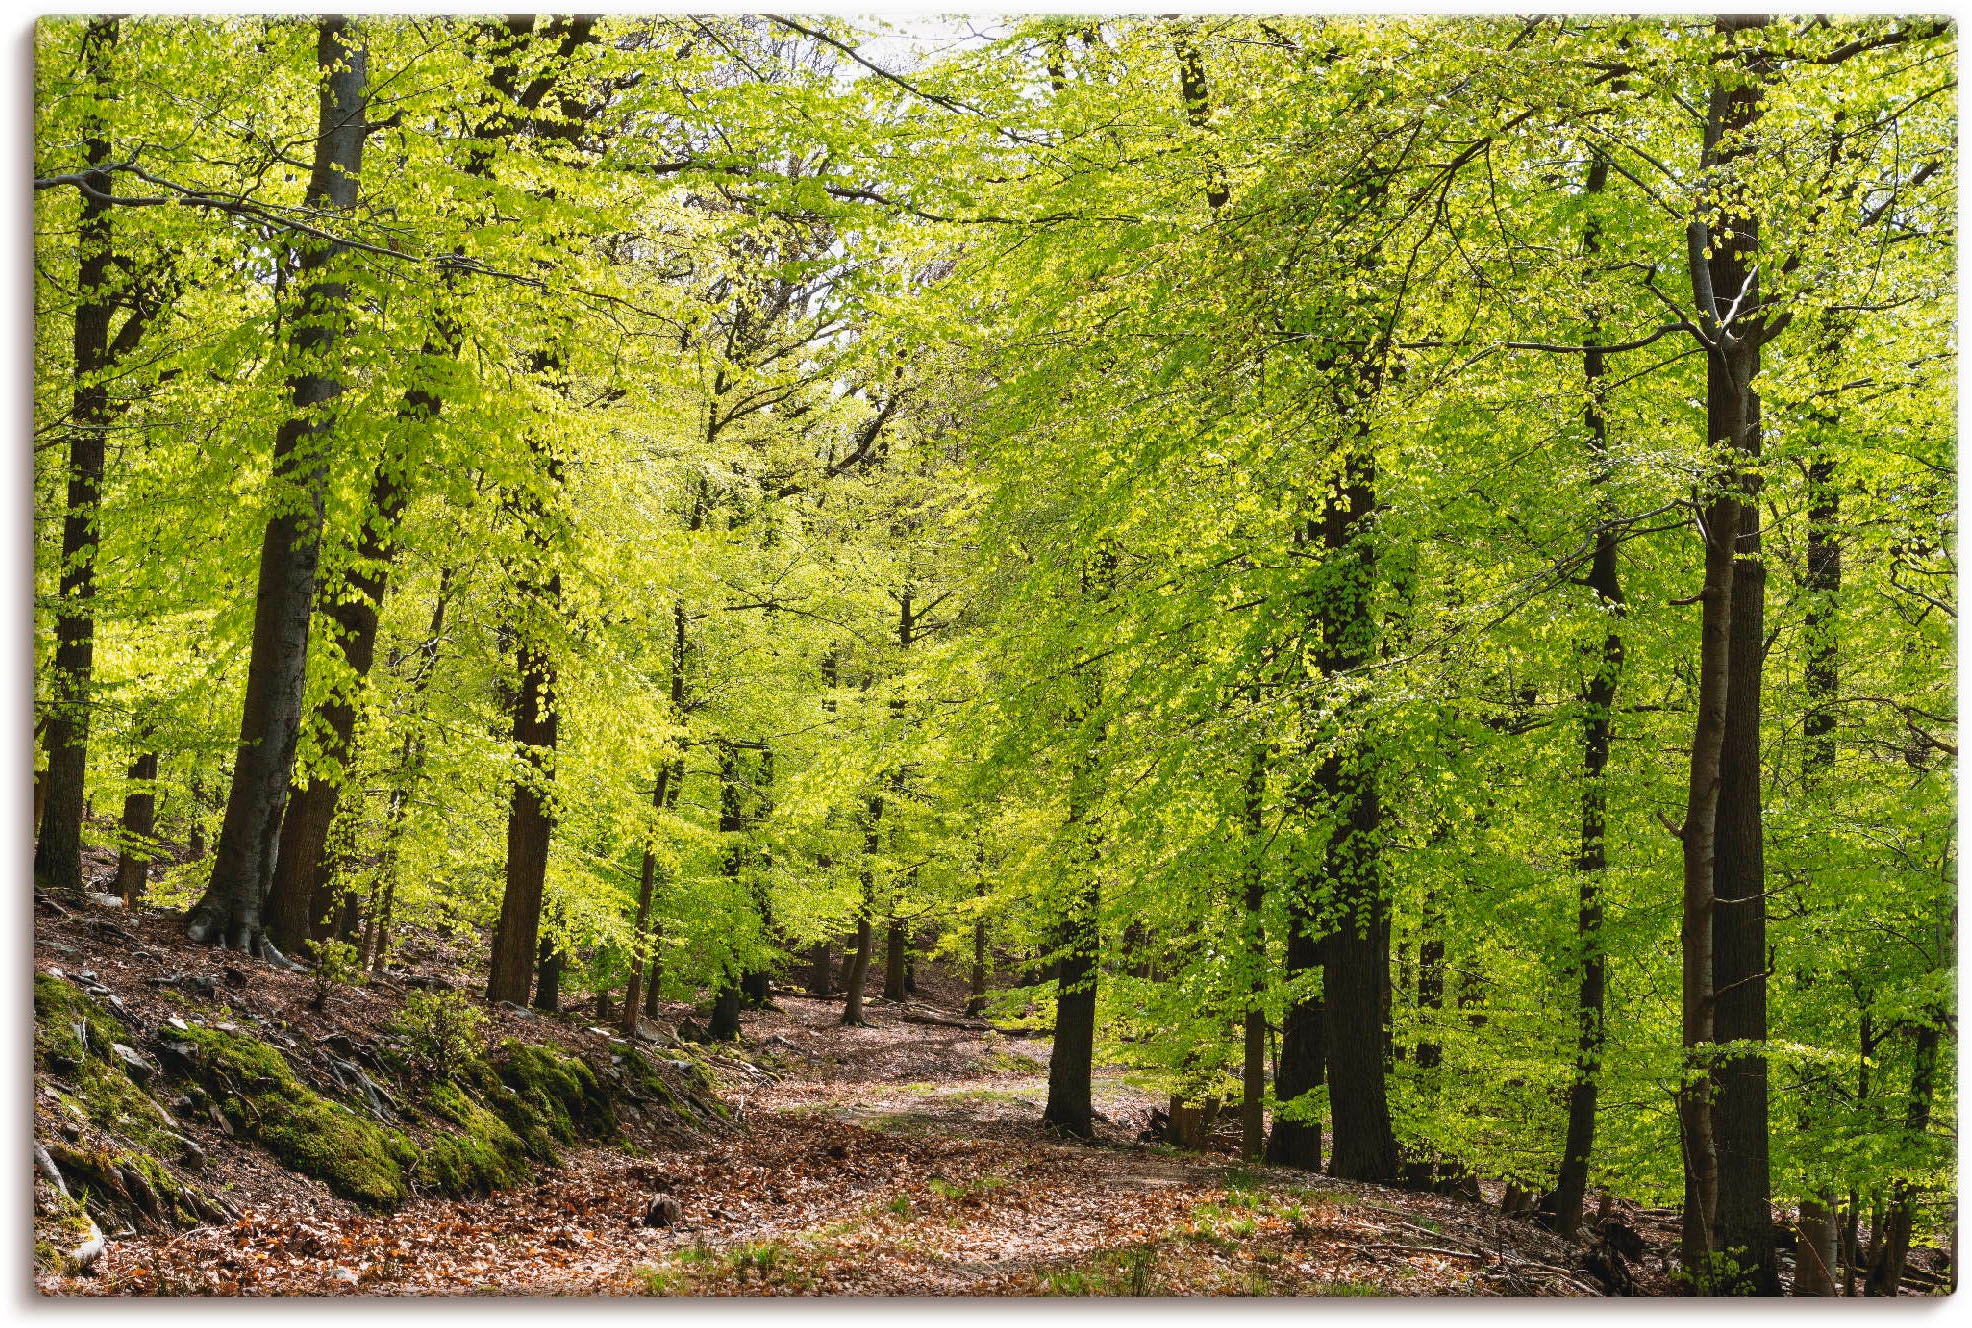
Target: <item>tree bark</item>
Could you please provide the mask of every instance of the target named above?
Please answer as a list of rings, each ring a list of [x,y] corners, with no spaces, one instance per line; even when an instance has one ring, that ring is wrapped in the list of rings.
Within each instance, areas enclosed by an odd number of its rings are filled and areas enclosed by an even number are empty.
[[[1294,1001],[1285,1012],[1275,1078],[1275,1111],[1265,1156],[1268,1164],[1318,1172],[1321,1167],[1322,1128],[1319,1118],[1302,1121],[1282,1119],[1281,1108],[1325,1084],[1325,1018],[1321,997],[1310,995]],[[1308,929],[1314,925],[1312,916],[1303,911],[1290,913],[1290,929],[1286,945],[1284,975],[1289,982],[1319,968],[1319,945]]]
[[[906,954],[908,943],[908,931],[905,923],[892,917],[888,922],[886,930],[885,969],[883,995],[888,1000],[901,1001],[906,998],[905,980]]]
[[[865,821],[865,865],[861,873],[861,896],[857,916],[855,949],[845,980],[845,1004],[841,1022],[845,1025],[861,1025],[867,1022],[864,1015],[865,988],[874,942],[872,915],[875,904],[874,861],[880,847],[880,831],[884,805],[881,796],[872,794],[867,803]]]
[[[494,939],[487,992],[488,1000],[526,1004],[532,985],[551,836],[554,823],[549,791],[558,736],[555,667],[546,647],[523,636],[516,650],[520,682],[512,723],[512,737],[522,761],[510,795],[504,892],[501,912]],[[549,579],[545,595],[551,604],[559,599],[560,579],[558,573]]]
[[[1252,969],[1243,1021],[1241,1125],[1242,1157],[1249,1162],[1262,1161],[1265,1143],[1266,1020],[1262,1003],[1266,989],[1266,950],[1262,914],[1265,897],[1263,868],[1264,834],[1264,802],[1268,765],[1268,748],[1257,744],[1251,754],[1244,792],[1243,827],[1248,860],[1244,870],[1244,950]]]
[[[159,755],[154,750],[140,754],[128,769],[131,785],[125,797],[122,819],[124,842],[119,855],[115,889],[128,905],[135,905],[145,892],[152,851],[156,807],[155,784],[158,775]]]
[[[621,1015],[621,1028],[626,1036],[634,1036],[643,998],[645,973],[654,949],[649,934],[656,884],[656,857],[653,845],[647,841],[642,858],[638,907],[633,933],[632,957]],[[667,789],[673,775],[673,765],[668,761],[660,767],[652,795],[653,811],[665,810]]]
[[[1723,687],[1710,903],[1711,1013],[1706,1041],[1763,1044],[1767,1036],[1765,906],[1759,733],[1764,655],[1764,566],[1760,559],[1758,458],[1761,452],[1760,400],[1755,386],[1766,328],[1759,310],[1759,223],[1736,188],[1714,200],[1721,214],[1693,261],[1707,279],[1714,307],[1701,313],[1716,348],[1708,354],[1708,440],[1732,455],[1734,512],[1719,512],[1720,527],[1707,537],[1727,542],[1731,553],[1729,606],[1724,626],[1727,679]],[[1716,1158],[1710,1251],[1718,1258],[1700,1284],[1718,1293],[1777,1294],[1780,1290],[1771,1220],[1767,1065],[1758,1052],[1723,1058],[1709,1069],[1715,1101],[1711,1126]],[[1756,51],[1745,57],[1745,78],[1714,84],[1708,108],[1707,165],[1726,167],[1749,150],[1743,137],[1763,115],[1762,78],[1768,73],[1765,57]],[[1718,28],[1728,34],[1762,26],[1764,19],[1725,18]],[[1741,310],[1727,323],[1725,310]]]
[[[1080,1138],[1093,1139],[1092,1076],[1097,989],[1098,889],[1092,870],[1085,883],[1076,890],[1061,928],[1062,952],[1056,963],[1057,1005],[1054,1040],[1049,1063],[1048,1094],[1043,1123]]]
[[[341,245],[309,241],[298,245],[301,295],[289,336],[295,368],[288,381],[295,412],[275,436],[270,516],[263,536],[247,684],[233,778],[208,889],[186,919],[188,937],[280,957],[263,932],[262,909],[272,878],[276,845],[300,723],[311,614],[315,597],[335,400],[345,391],[336,357],[347,328],[351,292],[339,273]],[[367,49],[349,21],[331,16],[318,24],[317,58],[322,77],[314,165],[305,197],[311,209],[345,213],[355,206],[367,125]]]
[[[1323,759],[1315,780],[1330,821],[1322,874],[1331,891],[1333,914],[1319,947],[1324,970],[1324,1038],[1333,1127],[1330,1173],[1348,1179],[1387,1181],[1398,1176],[1399,1160],[1386,1097],[1384,1000],[1388,981],[1387,905],[1381,863],[1382,810],[1370,737],[1361,733],[1344,738],[1342,750]],[[1373,656],[1375,632],[1372,586],[1376,558],[1367,528],[1375,507],[1375,469],[1366,444],[1367,424],[1361,422],[1320,527],[1325,554],[1321,664],[1329,679],[1361,669]]]
[[[77,299],[72,340],[74,379],[69,436],[68,474],[55,624],[56,643],[49,707],[43,719],[48,768],[36,785],[38,829],[33,876],[60,890],[82,890],[81,844],[93,674],[95,568],[100,537],[98,518],[106,455],[105,432],[112,415],[105,375],[110,365],[110,320],[116,301],[110,282],[114,264],[111,204],[83,192],[78,225]],[[94,96],[106,103],[112,94],[111,54],[119,38],[118,18],[93,19],[84,30],[81,53]],[[83,127],[88,186],[104,196],[113,193],[111,178],[102,168],[112,161],[112,148],[100,118],[91,115]]]
[[[1578,980],[1576,1061],[1568,1095],[1566,1137],[1556,1186],[1542,1201],[1542,1221],[1564,1239],[1573,1239],[1579,1226],[1595,1138],[1598,1086],[1604,1040],[1606,959],[1603,948],[1601,887],[1607,867],[1607,769],[1611,747],[1612,711],[1624,659],[1624,639],[1617,629],[1626,611],[1617,558],[1616,512],[1606,499],[1598,504],[1598,526],[1587,583],[1608,626],[1582,695],[1582,772],[1577,907]],[[1593,348],[1583,357],[1588,399],[1584,416],[1597,486],[1607,483],[1611,470],[1606,416],[1606,356]],[[1598,153],[1590,165],[1586,193],[1599,196],[1607,183],[1608,161]],[[1591,257],[1600,252],[1600,230],[1592,217],[1585,229],[1584,250]],[[1600,317],[1592,315],[1587,339],[1592,346],[1601,336]]]

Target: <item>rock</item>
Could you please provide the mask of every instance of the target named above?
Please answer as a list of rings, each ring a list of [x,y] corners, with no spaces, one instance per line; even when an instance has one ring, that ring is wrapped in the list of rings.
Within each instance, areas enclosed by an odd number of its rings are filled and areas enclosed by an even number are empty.
[[[639,1018],[636,1025],[636,1036],[639,1040],[666,1047],[678,1046],[679,1040],[675,1030],[645,1018]]]
[[[247,985],[248,977],[244,970],[230,965],[223,969],[222,976],[228,985],[237,988],[243,988]]]
[[[120,896],[94,891],[85,891],[83,896],[86,901],[95,906],[106,908],[125,908],[125,902]]]
[[[113,1057],[123,1065],[127,1072],[141,1083],[147,1082],[156,1072],[156,1067],[132,1047],[122,1044],[112,1044],[110,1049]]]
[[[355,1271],[347,1268],[338,1268],[333,1275],[335,1281],[341,1284],[352,1286],[357,1285],[359,1280],[358,1275]]]
[[[681,1215],[681,1208],[677,1201],[667,1194],[660,1193],[652,1196],[643,1219],[643,1226],[655,1228],[669,1228],[676,1225]]]
[[[531,1019],[538,1018],[535,1012],[511,1001],[503,1000],[497,1003],[499,1008],[521,1017]]]

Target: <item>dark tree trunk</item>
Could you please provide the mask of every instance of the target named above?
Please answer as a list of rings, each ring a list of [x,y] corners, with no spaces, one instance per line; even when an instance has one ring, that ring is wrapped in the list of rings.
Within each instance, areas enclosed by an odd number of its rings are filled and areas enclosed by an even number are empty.
[[[716,1042],[738,1040],[740,1036],[741,991],[737,983],[727,980],[720,987],[715,998],[707,1033],[708,1040]]]
[[[651,963],[655,948],[650,930],[656,883],[656,857],[653,846],[647,842],[642,858],[638,908],[634,929],[630,969],[622,1011],[622,1030],[626,1036],[634,1036],[645,988],[644,982],[647,965]],[[660,768],[653,790],[652,805],[654,810],[661,811],[667,807],[667,788],[673,777],[673,765],[668,762]]]
[[[345,390],[335,360],[347,321],[351,294],[339,271],[340,245],[310,242],[298,245],[301,297],[288,334],[295,367],[288,382],[296,412],[277,432],[273,455],[273,511],[264,531],[245,699],[232,783],[207,891],[188,916],[186,932],[196,942],[217,942],[278,957],[264,933],[261,911],[269,889],[299,726],[321,541],[333,415],[324,409]],[[322,81],[313,173],[304,197],[317,211],[347,211],[355,206],[367,125],[367,50],[345,20],[331,17],[319,23],[317,53]]]
[[[46,775],[37,781],[38,829],[33,876],[60,890],[82,890],[81,847],[94,654],[94,598],[100,494],[105,470],[105,432],[112,415],[105,375],[110,365],[110,322],[116,299],[110,287],[114,265],[111,205],[83,192],[78,227],[77,301],[73,329],[73,387],[69,441],[68,474],[55,624],[56,646],[44,732],[48,761]],[[107,102],[112,94],[111,53],[119,38],[118,18],[91,20],[82,37],[82,55],[95,96]],[[99,118],[85,120],[83,148],[89,188],[107,196],[114,192],[110,174],[100,168],[112,162],[112,148]]]
[[[158,773],[159,755],[153,751],[141,754],[129,767],[128,774],[131,786],[125,797],[122,819],[124,843],[119,855],[115,889],[128,905],[134,905],[144,894],[147,882],[156,809],[155,783]]]
[[[970,970],[969,997],[966,1007],[966,1015],[976,1017],[984,1012],[986,1004],[989,953],[987,924],[983,917],[975,921],[973,931],[973,956]],[[980,893],[984,896],[984,886],[982,881]]]
[[[1258,745],[1252,752],[1244,791],[1243,824],[1248,858],[1244,873],[1244,946],[1252,971],[1243,1022],[1241,1127],[1242,1157],[1249,1162],[1262,1161],[1265,1139],[1266,1017],[1261,1003],[1266,991],[1266,946],[1261,914],[1265,899],[1263,865],[1264,839],[1264,802],[1268,765],[1268,749]]]
[[[1276,1111],[1268,1141],[1265,1160],[1270,1164],[1311,1171],[1320,1171],[1322,1135],[1319,1118],[1302,1121],[1283,1119],[1281,1109],[1302,1095],[1322,1086],[1325,1081],[1325,1019],[1321,997],[1309,994],[1294,1001],[1285,1012],[1275,1078]],[[1315,925],[1307,911],[1296,908],[1291,912],[1283,975],[1289,983],[1304,977],[1319,967],[1319,945],[1308,929]]]
[[[1316,783],[1332,824],[1322,871],[1332,890],[1335,914],[1322,940],[1324,1038],[1333,1125],[1330,1173],[1348,1179],[1386,1181],[1398,1177],[1399,1161],[1386,1098],[1384,1004],[1388,981],[1387,905],[1381,863],[1382,810],[1370,737],[1359,733],[1318,767]],[[1346,462],[1336,501],[1329,504],[1320,525],[1325,554],[1321,663],[1327,677],[1350,673],[1365,666],[1373,656],[1375,627],[1372,587],[1376,559],[1367,527],[1375,507],[1375,468],[1365,442],[1366,426],[1358,425],[1357,450]]]
[[[887,1000],[902,1001],[906,995],[905,977],[908,936],[906,924],[893,918],[886,927],[885,971],[883,994]]]
[[[1568,1094],[1568,1119],[1562,1160],[1554,1190],[1543,1198],[1541,1216],[1546,1226],[1567,1240],[1576,1237],[1595,1139],[1598,1085],[1605,1035],[1606,961],[1601,934],[1603,919],[1601,886],[1607,866],[1607,769],[1611,746],[1612,710],[1623,663],[1625,642],[1616,627],[1626,612],[1617,559],[1616,513],[1606,499],[1598,504],[1599,522],[1587,583],[1609,625],[1583,692],[1581,826],[1576,865],[1579,880],[1577,921],[1578,975],[1576,1063]],[[1597,348],[1586,353],[1584,372],[1589,392],[1585,415],[1597,485],[1608,482],[1610,469],[1605,403],[1606,356]],[[1587,193],[1599,196],[1607,182],[1608,162],[1597,153],[1588,172]],[[1584,250],[1592,257],[1600,251],[1599,228],[1592,219],[1585,231]],[[1592,319],[1588,339],[1593,345],[1601,335],[1600,319]]]
[[[1701,647],[1699,736],[1694,737],[1692,796],[1709,795],[1711,814],[1687,822],[1687,922],[1701,955],[1687,941],[1686,1044],[1704,1058],[1703,1045],[1725,1040],[1763,1043],[1766,1037],[1765,915],[1760,788],[1759,732],[1764,643],[1764,569],[1759,560],[1758,472],[1761,409],[1755,385],[1765,327],[1758,311],[1758,223],[1743,198],[1727,190],[1714,201],[1724,211],[1720,226],[1710,231],[1694,220],[1691,261],[1701,320],[1715,346],[1708,352],[1707,439],[1730,458],[1726,490],[1707,512],[1705,610]],[[1767,1076],[1765,1058],[1755,1053],[1718,1062],[1687,1091],[1683,1112],[1688,1166],[1685,1263],[1696,1290],[1774,1295],[1779,1289],[1769,1204]],[[1706,167],[1716,169],[1748,150],[1743,137],[1760,119],[1765,56],[1748,55],[1749,78],[1715,82],[1708,107]],[[1719,19],[1723,33],[1758,27],[1765,19]],[[1740,308],[1729,341],[1718,330],[1726,308]],[[1701,746],[1715,770],[1699,789]],[[1694,880],[1699,866],[1709,866],[1709,880]],[[1690,1008],[1701,995],[1710,1009]]]
[[[1049,1063],[1048,1094],[1043,1123],[1083,1139],[1093,1138],[1092,1076],[1098,969],[1098,889],[1091,870],[1087,883],[1077,891],[1062,926],[1062,953],[1056,964],[1057,1006],[1054,1040]]]
[[[880,847],[880,831],[884,805],[881,797],[874,795],[868,799],[865,822],[865,866],[861,874],[861,897],[858,910],[855,947],[845,982],[845,1004],[841,1022],[846,1025],[860,1025],[866,1022],[864,1015],[865,990],[874,942],[872,915],[875,904],[875,879],[872,865]]]
[[[833,947],[827,939],[816,943],[811,950],[809,974],[807,985],[810,996],[825,998],[834,995],[834,978]]]
[[[1873,1242],[1864,1287],[1865,1295],[1877,1297],[1897,1296],[1906,1266],[1913,1229],[1917,1191],[1908,1181],[1899,1181],[1894,1188],[1887,1211],[1883,1215]],[[1905,1117],[1905,1130],[1920,1135],[1928,1129],[1935,1096],[1937,1064],[1941,1039],[1940,1025],[1945,1017],[1943,1011],[1934,1011],[1916,1033],[1911,1082]]]
[[[1839,677],[1837,607],[1841,586],[1840,508],[1833,457],[1824,450],[1815,454],[1808,467],[1808,518],[1805,589],[1808,593],[1805,629],[1807,709],[1802,722],[1808,749],[1803,783],[1817,785],[1833,772],[1836,755],[1834,729]],[[1837,1295],[1838,1238],[1840,1231],[1832,1191],[1802,1200],[1799,1207],[1793,1295],[1827,1297]],[[1834,420],[1817,420],[1817,427],[1832,427]]]
[[[549,1013],[560,1013],[560,983],[565,969],[566,955],[552,934],[541,935],[538,943],[537,964],[538,975],[532,1000],[532,1008]]]
[[[522,755],[521,768],[512,788],[508,821],[505,881],[501,912],[494,938],[487,993],[488,1000],[525,1004],[532,984],[550,843],[554,822],[549,795],[558,730],[554,663],[544,646],[522,639],[517,651],[520,685],[513,715],[512,739]],[[559,575],[550,578],[547,593],[550,603],[559,598]]]
[[[284,819],[268,906],[267,929],[278,947],[296,951],[305,940],[322,940],[328,933],[337,864],[329,846],[342,788],[353,772],[357,754],[356,731],[360,696],[374,663],[377,636],[400,519],[409,501],[413,455],[410,446],[399,444],[380,462],[373,476],[368,504],[344,579],[344,592],[325,608],[352,679],[350,691],[333,694],[320,705],[317,718],[323,737],[323,755],[335,769],[311,775],[307,785],[291,795]],[[442,402],[421,388],[409,389],[399,409],[400,437],[437,418]],[[454,346],[428,342],[421,352],[426,359],[451,352]]]

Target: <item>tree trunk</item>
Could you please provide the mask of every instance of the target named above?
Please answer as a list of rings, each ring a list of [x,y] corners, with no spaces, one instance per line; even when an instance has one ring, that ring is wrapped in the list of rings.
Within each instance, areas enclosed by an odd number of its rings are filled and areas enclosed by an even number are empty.
[[[560,981],[565,969],[566,956],[553,934],[541,935],[538,943],[537,962],[538,977],[532,999],[532,1008],[548,1013],[560,1013]]]
[[[865,823],[865,866],[861,874],[861,899],[858,907],[855,950],[845,980],[845,1004],[841,1022],[845,1025],[861,1025],[867,1022],[864,1016],[865,989],[874,941],[872,914],[875,904],[875,882],[873,864],[880,847],[880,829],[884,806],[881,796],[873,795],[868,799]]]
[[[656,884],[656,858],[653,845],[647,841],[642,859],[638,908],[633,934],[632,958],[622,1012],[622,1030],[626,1036],[634,1037],[644,991],[644,975],[655,949],[649,934]],[[654,811],[663,811],[667,805],[667,787],[673,775],[673,765],[667,761],[660,769],[653,789],[652,806]]]
[[[555,667],[545,647],[523,638],[516,651],[521,683],[513,715],[512,737],[523,758],[510,798],[504,893],[492,950],[487,999],[525,1004],[532,984],[551,835],[554,823],[549,796],[558,731]],[[559,597],[559,575],[550,578],[548,593],[551,602]]]
[[[1285,1012],[1275,1078],[1276,1111],[1267,1145],[1267,1163],[1315,1172],[1321,1169],[1321,1125],[1318,1118],[1302,1121],[1283,1119],[1281,1112],[1290,1102],[1324,1085],[1326,1061],[1324,1031],[1326,1021],[1320,996],[1308,995],[1294,1001]],[[1319,945],[1308,929],[1316,924],[1306,910],[1295,908],[1290,902],[1290,928],[1286,948],[1284,976],[1290,983],[1315,970],[1319,964]]]
[[[187,917],[186,932],[196,942],[218,942],[279,957],[264,935],[261,912],[273,875],[275,850],[298,733],[321,540],[333,415],[324,409],[345,390],[335,361],[347,324],[351,292],[339,273],[341,245],[309,241],[298,245],[301,297],[288,334],[295,367],[288,381],[296,413],[277,432],[273,455],[272,512],[263,535],[247,684],[233,778],[208,890]],[[367,124],[367,50],[347,21],[332,17],[319,22],[317,56],[322,78],[314,166],[305,198],[318,211],[348,212],[355,205]]]
[[[706,1035],[708,1040],[714,1042],[739,1040],[741,1031],[739,1019],[741,1007],[741,991],[736,983],[728,980],[721,985],[716,995]]]
[[[135,905],[145,892],[152,850],[151,843],[155,828],[155,782],[158,774],[159,754],[153,751],[140,754],[129,768],[128,775],[131,785],[125,797],[122,819],[124,842],[119,855],[115,889],[128,905]]]
[[[1085,1139],[1093,1139],[1092,1076],[1098,969],[1098,888],[1092,871],[1085,884],[1077,891],[1062,926],[1062,952],[1056,964],[1057,1010],[1053,1045],[1049,1062],[1048,1095],[1043,1122],[1061,1131]]]
[[[1612,709],[1623,665],[1624,641],[1617,628],[1626,612],[1617,559],[1616,512],[1606,498],[1598,504],[1599,521],[1587,583],[1608,626],[1583,694],[1580,838],[1576,862],[1579,883],[1577,916],[1578,978],[1576,1063],[1568,1094],[1566,1138],[1556,1186],[1541,1204],[1544,1224],[1565,1239],[1574,1239],[1579,1225],[1595,1137],[1599,1074],[1605,1037],[1606,959],[1603,948],[1601,887],[1607,867],[1607,767],[1611,750]],[[1588,391],[1585,419],[1597,486],[1606,483],[1611,473],[1605,405],[1606,356],[1599,348],[1585,353],[1584,370]],[[1599,196],[1606,184],[1609,163],[1598,153],[1591,162],[1586,192]],[[1600,228],[1592,218],[1585,229],[1584,250],[1591,257],[1600,252]],[[1593,345],[1601,336],[1600,316],[1591,316],[1588,340]]]
[[[1808,524],[1806,544],[1805,682],[1807,705],[1802,724],[1807,748],[1803,783],[1812,788],[1833,773],[1836,755],[1834,735],[1839,666],[1836,608],[1841,586],[1840,508],[1833,457],[1825,449],[1814,454],[1808,468]],[[1793,1295],[1825,1297],[1836,1295],[1839,1224],[1832,1192],[1824,1192],[1800,1202]],[[1834,419],[1816,420],[1817,428],[1833,427]]]
[[[1801,1202],[1798,1215],[1795,1272],[1792,1288],[1793,1295],[1807,1297],[1827,1297],[1836,1295],[1834,1272],[1837,1265],[1837,1221],[1830,1207],[1817,1200],[1808,1199]]]
[[[906,924],[893,918],[889,922],[886,929],[885,971],[883,994],[887,1000],[901,1001],[906,997],[905,980],[906,958],[908,939]]]
[[[1257,744],[1251,754],[1244,793],[1243,826],[1248,859],[1244,873],[1244,926],[1243,947],[1252,970],[1243,1020],[1241,1127],[1241,1149],[1244,1160],[1255,1163],[1262,1161],[1265,1143],[1266,1019],[1262,1004],[1266,989],[1266,950],[1262,914],[1265,896],[1263,867],[1264,837],[1264,802],[1268,765],[1268,748]]]
[[[333,768],[311,775],[308,784],[291,796],[283,823],[268,907],[267,927],[277,946],[294,951],[305,941],[326,937],[337,862],[328,847],[342,788],[355,772],[358,702],[371,672],[398,526],[410,497],[416,449],[402,441],[392,444],[373,475],[367,507],[344,579],[344,592],[325,608],[352,679],[323,701],[318,710],[324,757]],[[421,387],[406,391],[392,438],[403,440],[438,417],[443,402]],[[456,352],[457,338],[427,341],[420,354],[427,360]]]
[[[1896,1297],[1905,1271],[1913,1229],[1917,1189],[1907,1181],[1897,1182],[1873,1243],[1864,1288],[1865,1296]],[[1905,1120],[1906,1131],[1920,1135],[1927,1129],[1932,1112],[1943,1012],[1933,1012],[1933,1020],[1919,1027],[1915,1041],[1912,1075]]]
[[[1357,733],[1318,767],[1316,783],[1332,824],[1322,867],[1332,890],[1335,913],[1319,948],[1324,970],[1324,1037],[1333,1126],[1330,1173],[1348,1179],[1387,1181],[1396,1178],[1400,1166],[1386,1098],[1384,1000],[1388,981],[1387,907],[1381,865],[1382,810],[1370,737]],[[1376,558],[1366,527],[1375,507],[1374,464],[1366,445],[1367,423],[1358,423],[1355,447],[1321,523],[1325,583],[1321,660],[1325,676],[1351,674],[1371,661],[1376,632],[1371,588]]]
[[[981,917],[975,921],[973,931],[973,955],[969,978],[969,998],[965,1008],[968,1016],[976,1017],[983,1013],[986,1005],[988,965],[988,931],[986,921]]]
[[[94,656],[94,597],[100,496],[105,470],[106,430],[112,415],[105,375],[110,366],[110,320],[116,301],[111,286],[114,264],[111,204],[83,192],[78,225],[77,299],[73,331],[73,385],[67,485],[55,626],[56,646],[44,732],[48,761],[46,775],[37,781],[38,833],[33,866],[34,877],[60,890],[82,890],[81,845]],[[107,103],[112,95],[111,53],[119,38],[119,19],[110,17],[90,21],[82,38],[82,55],[94,96]],[[112,162],[112,147],[99,117],[85,120],[83,148],[89,188],[105,196],[114,192],[110,173],[101,169]]]
[[[810,966],[807,987],[811,996],[822,998],[831,997],[834,993],[833,946],[825,939],[816,943],[811,950]]]
[[[1764,328],[1758,309],[1758,223],[1735,192],[1723,190],[1708,202],[1722,213],[1715,229],[1694,218],[1688,243],[1700,325],[1708,335],[1707,441],[1723,455],[1724,485],[1705,515],[1706,566],[1697,723],[1685,831],[1685,1045],[1693,1057],[1681,1107],[1686,1153],[1685,1263],[1695,1291],[1772,1294],[1779,1290],[1769,1208],[1766,1065],[1763,1055],[1743,1056],[1712,1064],[1708,1045],[1725,1040],[1764,1042],[1766,1035],[1765,948],[1759,742],[1764,570],[1758,559],[1757,470],[1742,463],[1760,455],[1759,399],[1755,387]],[[1760,119],[1765,56],[1747,57],[1749,77],[1713,83],[1707,113],[1705,166],[1710,172],[1749,150],[1743,135]],[[1760,26],[1765,19],[1721,18],[1722,34]],[[1742,309],[1727,330],[1724,310]]]

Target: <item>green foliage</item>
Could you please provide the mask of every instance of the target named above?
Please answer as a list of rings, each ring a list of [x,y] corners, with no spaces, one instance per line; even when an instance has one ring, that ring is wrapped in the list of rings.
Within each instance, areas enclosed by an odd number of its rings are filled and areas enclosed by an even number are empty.
[[[449,991],[413,991],[408,994],[404,1009],[391,1020],[390,1028],[402,1038],[414,1070],[440,1081],[449,1081],[461,1075],[485,1050],[484,1026],[487,1017],[470,999]]]
[[[349,943],[331,939],[305,942],[305,952],[313,963],[313,984],[310,1007],[319,1011],[324,1010],[331,994],[339,988],[361,983],[363,973],[357,948]]]

